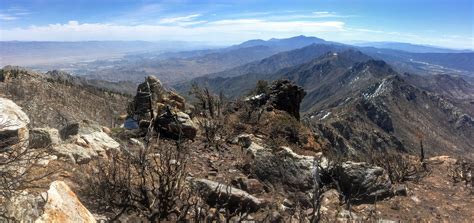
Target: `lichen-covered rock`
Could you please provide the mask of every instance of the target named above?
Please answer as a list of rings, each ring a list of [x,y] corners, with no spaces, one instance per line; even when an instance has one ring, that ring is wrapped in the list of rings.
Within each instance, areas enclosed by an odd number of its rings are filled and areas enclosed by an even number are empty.
[[[238,209],[243,210],[247,210],[253,212],[264,206],[264,202],[256,197],[244,191],[231,186],[230,186],[213,181],[205,179],[193,179],[192,183],[196,190],[200,192],[200,193],[209,205],[214,206],[217,204],[224,205],[232,211]]]
[[[84,120],[84,121],[73,123],[63,128],[60,132],[61,138],[63,138],[65,142],[64,144],[59,144],[52,147],[52,149],[56,155],[73,163],[82,164],[88,163],[91,160],[99,156],[107,156],[109,151],[117,151],[121,145],[104,132],[104,128],[91,121]]]
[[[61,141],[58,130],[53,128],[35,128],[29,130],[29,144],[30,148],[43,148],[59,144]]]
[[[157,131],[161,134],[166,137],[175,138],[181,138],[194,139],[197,133],[198,128],[197,126],[186,113],[178,111],[179,112],[172,112],[171,110],[167,110],[169,111],[157,117],[156,117],[154,125],[156,131]]]
[[[50,186],[50,188],[47,192],[46,199],[47,197],[47,202],[44,208],[44,213],[34,222],[39,223],[62,223],[66,222],[89,223],[95,223],[96,221],[92,214],[89,211],[79,200],[75,194],[67,185],[67,184],[61,181],[54,181]]]
[[[312,179],[314,157],[310,156],[304,156],[296,154],[289,147],[283,147],[274,150],[260,146],[260,145],[252,143],[247,149],[252,153],[254,159],[250,163],[250,167],[249,171],[261,180],[274,184],[278,184],[292,191],[303,191],[311,189],[313,180]]]
[[[69,143],[67,144],[62,144],[54,146],[52,148],[53,153],[59,157],[60,158],[66,161],[77,164],[85,164],[89,162],[94,158],[98,157],[98,153],[91,148],[89,147],[83,147],[76,144],[73,144]]]
[[[346,161],[336,168],[334,172],[336,174],[339,185],[344,193],[348,196],[350,196],[353,202],[371,202],[375,200],[380,200],[393,195],[391,182],[387,174],[383,168],[377,166],[373,166],[364,162],[358,162]]]
[[[0,222],[9,222],[3,217],[7,217],[13,219],[19,222],[32,222],[39,217],[41,213],[41,209],[44,205],[44,200],[39,196],[29,193],[26,191],[20,191],[22,192],[15,193],[10,197],[8,201],[2,201],[0,198],[0,204],[2,204],[0,210],[3,215],[0,219]]]

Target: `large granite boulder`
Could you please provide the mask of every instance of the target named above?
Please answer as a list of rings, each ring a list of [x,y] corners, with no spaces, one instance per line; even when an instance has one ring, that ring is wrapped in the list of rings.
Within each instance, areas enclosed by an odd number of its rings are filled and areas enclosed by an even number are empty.
[[[281,147],[277,149],[271,149],[252,143],[247,149],[251,152],[254,158],[250,163],[249,172],[261,180],[273,184],[277,184],[282,186],[289,191],[305,191],[312,188],[313,182],[312,174],[314,170],[313,163],[315,157],[299,155],[295,153],[288,147]]]
[[[88,223],[95,223],[96,221],[93,215],[89,211],[79,200],[74,192],[69,188],[67,184],[61,181],[55,181],[50,185],[50,189],[47,191],[46,199],[47,197],[47,202],[44,207],[44,211],[42,215],[34,222],[39,223],[47,222],[50,223],[56,222],[59,223],[67,222]]]
[[[28,146],[28,135],[29,137],[27,126],[30,121],[27,115],[23,112],[21,108],[12,101],[8,99],[4,98],[0,98],[0,151],[5,149],[9,149],[13,146],[16,145],[24,147]]]
[[[261,200],[246,192],[237,188],[206,179],[193,179],[192,182],[193,187],[197,190],[210,206],[224,205],[227,208],[232,211],[239,210],[254,212],[263,207],[265,203]]]
[[[3,200],[2,201],[0,197],[0,211],[3,216],[0,216],[0,222],[10,222],[5,218],[13,219],[18,222],[34,222],[41,214],[41,210],[45,203],[45,202],[40,196],[30,193],[26,191],[19,191],[12,194],[8,199],[8,201]]]
[[[181,138],[194,139],[197,133],[198,128],[197,126],[186,113],[178,111],[174,112],[168,109],[166,113],[156,117],[154,125],[156,131],[160,133],[163,136],[176,139]]]
[[[243,147],[251,157],[252,159],[246,167],[247,171],[255,177],[265,182],[276,185],[280,185],[291,191],[303,191],[311,189],[313,180],[312,177],[314,170],[314,161],[315,157],[296,154],[290,147],[271,148],[261,143],[263,142],[258,138],[250,134],[242,134],[236,137],[235,141]]]
[[[66,143],[53,146],[53,150],[58,156],[68,158],[66,159],[72,161],[75,163],[83,164],[88,162],[92,159],[99,156],[106,156],[110,152],[115,152],[119,150],[120,144],[108,135],[101,126],[94,122],[86,120],[71,124],[63,128],[60,132],[61,137]]]
[[[354,202],[372,202],[376,200],[380,200],[393,195],[391,182],[386,172],[382,167],[374,166],[364,162],[357,162],[347,161],[336,167],[333,172],[341,188],[342,192]]]
[[[59,223],[69,222],[70,223],[89,223],[96,222],[93,216],[86,207],[84,207],[75,194],[67,185],[67,184],[61,181],[52,182],[48,191],[41,194],[24,191],[20,191],[14,194],[7,202],[1,201],[0,211],[2,212],[2,216],[0,216],[0,222],[12,222]],[[10,220],[4,219],[6,216]]]

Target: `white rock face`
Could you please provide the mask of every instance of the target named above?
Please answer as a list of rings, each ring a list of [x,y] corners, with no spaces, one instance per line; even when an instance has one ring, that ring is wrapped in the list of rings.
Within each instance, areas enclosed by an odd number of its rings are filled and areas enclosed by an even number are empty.
[[[60,223],[68,222],[73,223],[95,223],[96,221],[93,216],[86,207],[84,207],[75,194],[67,185],[67,184],[61,181],[54,181],[50,186],[50,188],[47,193],[47,202],[44,208],[44,213],[34,222],[39,223],[51,223],[55,222]]]
[[[98,151],[98,152],[110,149],[116,149],[120,147],[120,144],[117,142],[104,132],[91,132],[93,133],[79,135],[81,136],[80,137],[86,141],[94,151]]]
[[[84,120],[80,122],[71,124],[62,129],[60,132],[61,137],[63,138],[65,143],[53,147],[53,151],[59,156],[78,164],[85,164],[99,156],[105,156],[109,150],[117,150],[120,148],[120,144],[103,131],[103,128],[91,121]]]
[[[30,121],[27,115],[23,112],[21,108],[12,101],[4,98],[0,98],[0,138],[2,138],[2,142],[0,142],[0,149],[8,149],[20,147],[25,149],[28,145],[28,131],[27,126]]]
[[[23,112],[21,108],[12,101],[8,99],[2,98],[0,98],[0,132],[5,131],[13,131],[25,128],[30,121],[27,115]]]

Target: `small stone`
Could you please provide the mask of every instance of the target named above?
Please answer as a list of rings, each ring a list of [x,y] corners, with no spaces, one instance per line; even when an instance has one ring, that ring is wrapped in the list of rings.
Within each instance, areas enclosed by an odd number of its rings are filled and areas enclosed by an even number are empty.
[[[400,185],[398,185],[394,187],[394,194],[397,196],[407,196],[408,194],[408,190],[406,185],[402,184]]]

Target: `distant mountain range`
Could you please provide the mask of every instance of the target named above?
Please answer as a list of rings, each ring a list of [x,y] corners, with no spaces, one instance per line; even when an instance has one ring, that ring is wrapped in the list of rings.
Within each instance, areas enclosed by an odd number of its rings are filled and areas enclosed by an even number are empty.
[[[251,40],[235,45],[223,48],[212,48],[193,50],[185,50],[196,48],[196,45],[179,42],[158,43],[138,41],[122,41],[58,42],[0,42],[0,47],[3,53],[0,57],[2,64],[16,61],[19,65],[41,63],[29,67],[40,71],[61,70],[90,79],[113,81],[130,81],[139,84],[147,75],[155,75],[166,84],[173,84],[185,82],[202,77],[208,78],[237,76],[254,73],[271,73],[283,68],[293,66],[307,62],[327,52],[336,52],[349,49],[357,49],[375,59],[383,60],[390,64],[399,73],[411,72],[424,75],[439,74],[452,74],[474,76],[474,52],[467,52],[434,47],[401,43],[367,43],[361,45],[373,45],[378,47],[366,47],[349,45],[327,41],[316,37],[298,36],[292,38],[261,40]],[[298,53],[292,51],[298,49],[305,49]],[[317,45],[317,47],[305,48],[311,45]],[[84,61],[87,57],[91,61]]]
[[[398,50],[415,53],[453,53],[470,52],[474,52],[471,50],[460,50],[444,48],[434,46],[426,45],[420,45],[408,43],[396,42],[359,42],[352,45],[363,47],[372,47],[386,49],[391,49]]]

